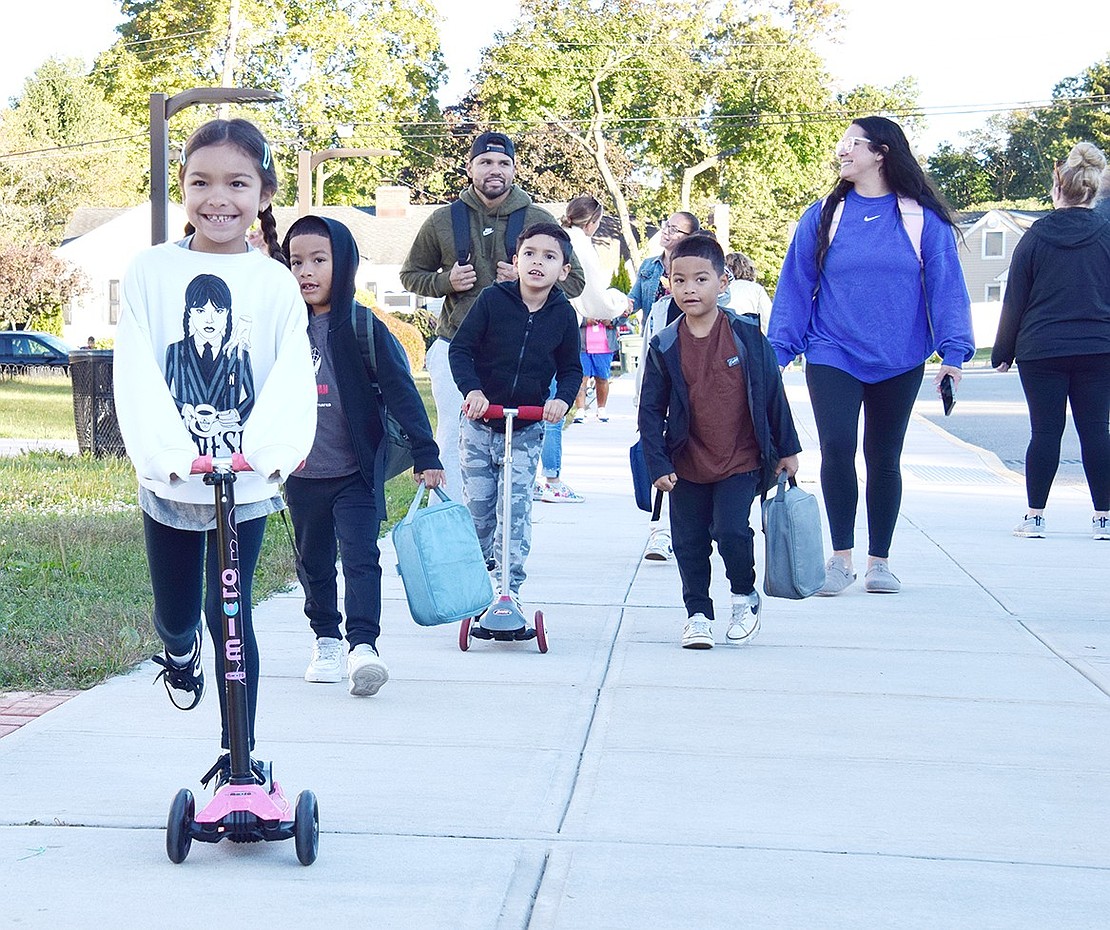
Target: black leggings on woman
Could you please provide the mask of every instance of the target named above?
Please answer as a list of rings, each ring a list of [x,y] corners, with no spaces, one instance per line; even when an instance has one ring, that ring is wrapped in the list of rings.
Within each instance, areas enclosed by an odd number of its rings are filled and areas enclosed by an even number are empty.
[[[861,405],[864,413],[863,452],[867,470],[866,497],[870,556],[887,559],[900,507],[902,489],[900,458],[911,412],[922,381],[924,363],[898,376],[875,383],[866,383],[837,368],[810,363],[806,367],[806,377],[819,437],[821,455],[820,480],[834,551],[854,549],[854,528],[858,497],[858,487],[855,463]]]
[[[1044,509],[1059,463],[1061,440],[1066,420],[1066,408],[1070,404],[1073,420],[1080,442],[1082,462],[1095,511],[1107,511],[1110,507],[1110,353],[1058,357],[1018,362],[1018,369],[1030,414],[1031,434],[1025,465],[1028,506],[1035,510]]]

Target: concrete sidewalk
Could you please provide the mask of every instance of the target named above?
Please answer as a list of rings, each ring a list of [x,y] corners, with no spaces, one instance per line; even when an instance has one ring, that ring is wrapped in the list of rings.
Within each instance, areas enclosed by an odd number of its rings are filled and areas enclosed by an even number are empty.
[[[204,926],[215,920],[262,921],[273,927],[369,925],[396,928],[1105,927],[1110,909],[1110,754],[1110,621],[1106,591],[1110,545],[1089,539],[1090,501],[1076,488],[1053,489],[1049,539],[1020,541],[1009,534],[1024,510],[1024,485],[989,456],[915,417],[906,442],[904,500],[891,561],[905,588],[900,596],[867,595],[860,581],[838,598],[764,602],[763,630],[750,647],[685,652],[677,645],[684,616],[675,564],[642,562],[647,516],[633,506],[626,453],[635,433],[630,378],[614,381],[610,423],[573,425],[565,434],[564,477],[588,499],[581,505],[537,504],[525,603],[544,610],[552,649],[479,642],[460,653],[456,625],[425,629],[411,623],[387,545],[382,651],[394,677],[375,699],[352,699],[343,687],[302,681],[312,640],[297,591],[273,598],[255,611],[263,655],[257,756],[270,759],[289,795],[311,787],[321,808],[320,856],[311,869],[298,866],[292,842],[247,846],[197,844],[179,867],[166,859],[164,825],[173,793],[196,782],[217,754],[218,706],[213,693],[190,715],[172,710],[149,664],[77,697],[0,741],[0,861],[5,879],[4,923],[19,927]],[[818,461],[808,400],[799,373],[789,372],[788,388],[805,446],[799,480],[815,491]],[[713,595],[727,605],[727,584],[717,561]]]

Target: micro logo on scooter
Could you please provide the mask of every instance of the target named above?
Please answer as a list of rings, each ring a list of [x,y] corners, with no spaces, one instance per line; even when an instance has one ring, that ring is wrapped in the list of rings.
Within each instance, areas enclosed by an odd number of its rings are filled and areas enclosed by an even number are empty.
[[[247,677],[243,666],[242,643],[237,630],[237,618],[240,608],[239,574],[236,569],[226,569],[221,574],[223,610],[227,619],[227,630],[228,634],[225,645],[225,676],[226,680],[243,681]]]

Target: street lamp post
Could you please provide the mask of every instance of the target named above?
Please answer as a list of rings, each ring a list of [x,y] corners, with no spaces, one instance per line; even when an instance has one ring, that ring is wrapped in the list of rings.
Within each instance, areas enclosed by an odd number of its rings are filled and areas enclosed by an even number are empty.
[[[320,167],[325,160],[341,158],[366,158],[399,155],[399,151],[376,148],[334,148],[316,152],[303,150],[298,153],[298,172],[297,203],[298,215],[302,216],[308,213],[312,205],[312,173]],[[317,190],[317,206],[323,206],[323,177],[321,171],[318,175]]]
[[[152,93],[149,98],[150,130],[151,241],[154,246],[168,239],[168,211],[169,119],[176,113],[189,106],[200,104],[275,102],[283,99],[280,94],[265,89],[229,87],[190,88],[172,96],[161,93]]]

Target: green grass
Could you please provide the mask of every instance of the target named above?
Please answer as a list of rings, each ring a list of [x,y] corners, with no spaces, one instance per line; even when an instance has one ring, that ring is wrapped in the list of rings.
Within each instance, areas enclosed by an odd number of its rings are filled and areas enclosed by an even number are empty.
[[[134,472],[128,460],[47,453],[29,453],[0,460],[0,689],[37,691],[90,687],[133,666],[161,649],[150,622],[151,596]],[[254,583],[255,603],[290,586],[294,575],[294,555],[280,514],[269,519]],[[6,414],[9,400],[17,390],[27,404],[47,408],[58,386],[35,377],[27,387],[9,381],[0,386],[0,407]],[[415,491],[411,478],[405,473],[386,484],[387,516],[383,533],[407,510]],[[72,438],[72,414],[67,435],[47,430],[34,437],[24,432],[3,435],[22,438]],[[429,380],[425,374],[416,381],[434,422]]]
[[[58,373],[44,373],[13,378],[0,378],[0,438],[49,439],[75,440],[76,436],[74,420],[71,384],[69,377]]]

